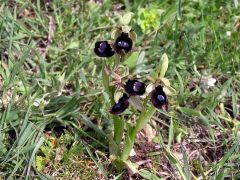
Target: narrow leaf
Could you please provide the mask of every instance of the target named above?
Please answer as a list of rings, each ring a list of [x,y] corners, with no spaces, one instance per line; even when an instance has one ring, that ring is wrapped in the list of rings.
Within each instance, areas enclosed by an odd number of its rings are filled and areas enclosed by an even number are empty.
[[[168,57],[166,53],[164,53],[161,58],[160,62],[159,77],[163,78],[164,77],[166,72],[168,68]]]

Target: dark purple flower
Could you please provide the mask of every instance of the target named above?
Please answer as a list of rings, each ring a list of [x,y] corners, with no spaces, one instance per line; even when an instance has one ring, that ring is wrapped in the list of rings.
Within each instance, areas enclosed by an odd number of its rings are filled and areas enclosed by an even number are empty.
[[[168,102],[167,97],[163,90],[163,87],[159,85],[159,86],[156,87],[151,93],[151,101],[153,105],[157,108],[162,109],[167,109],[168,107]]]
[[[119,99],[118,103],[115,103],[111,108],[109,111],[111,114],[117,115],[123,112],[128,108],[129,104],[129,96],[128,98],[127,94],[124,93],[122,97]]]
[[[112,48],[108,42],[109,41],[99,41],[95,43],[95,46],[94,51],[96,54],[97,55],[100,57],[109,57],[113,56],[115,52],[114,52]]]
[[[128,33],[126,33],[122,32],[120,36],[116,39],[115,46],[117,52],[121,52],[119,51],[124,50],[126,54],[128,52],[132,49],[132,47],[133,43],[131,39],[129,37]]]
[[[145,84],[141,82],[140,82],[137,80],[128,80],[126,83],[125,87],[124,85],[125,92],[126,92],[130,95],[143,95],[145,92]]]

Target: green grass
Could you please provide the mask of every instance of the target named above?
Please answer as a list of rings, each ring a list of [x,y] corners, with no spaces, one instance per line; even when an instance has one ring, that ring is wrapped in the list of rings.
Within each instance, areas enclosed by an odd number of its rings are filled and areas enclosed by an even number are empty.
[[[0,1],[0,154],[0,178],[18,179],[25,178],[29,179],[36,177],[41,179],[53,177],[68,178],[92,179],[98,177],[106,178],[112,176],[126,179],[129,175],[128,171],[117,171],[110,160],[108,149],[108,137],[112,134],[113,124],[113,117],[107,112],[112,104],[108,94],[104,90],[102,76],[103,66],[108,59],[100,59],[93,53],[94,43],[98,40],[110,39],[112,30],[119,25],[119,16],[129,11],[135,13],[130,24],[138,36],[135,46],[140,53],[138,60],[140,64],[131,73],[138,74],[144,81],[158,63],[165,52],[169,60],[168,70],[165,76],[170,80],[172,85],[177,90],[177,95],[169,97],[170,106],[168,112],[157,110],[152,119],[155,123],[150,124],[158,131],[152,143],[148,143],[144,138],[138,138],[134,148],[137,155],[129,159],[136,163],[142,160],[151,159],[151,166],[141,165],[138,169],[138,174],[131,177],[141,176],[146,179],[169,178],[195,179],[199,178],[206,179],[238,179],[240,175],[239,137],[240,85],[240,21],[239,17],[240,8],[235,6],[234,1],[215,0],[211,1],[169,1],[150,1],[134,0],[114,1],[104,0],[102,5],[86,1],[51,1],[50,6],[42,1]],[[153,9],[160,13],[158,26],[153,26],[142,32],[138,12],[142,8]],[[127,121],[131,124],[139,114],[131,107]],[[214,87],[208,88],[205,82],[208,77],[214,77],[217,81]],[[126,10],[116,10],[119,3],[126,6]],[[230,107],[235,117],[232,118],[226,109]]]

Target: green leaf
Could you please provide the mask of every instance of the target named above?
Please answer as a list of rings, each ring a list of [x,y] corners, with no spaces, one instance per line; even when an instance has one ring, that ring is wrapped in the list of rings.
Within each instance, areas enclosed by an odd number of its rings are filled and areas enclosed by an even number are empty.
[[[237,147],[239,147],[240,140],[238,140],[230,149],[223,157],[216,165],[214,169],[218,168],[219,169],[223,167],[226,162],[231,156]]]
[[[151,71],[150,75],[152,78],[158,80],[156,79],[164,78],[166,72],[168,68],[168,57],[166,53],[164,53],[161,58],[159,63],[154,70]]]
[[[224,178],[227,174],[225,173],[225,169],[223,169],[223,170],[219,172],[216,176],[215,180],[223,180]]]
[[[159,77],[163,78],[164,77],[166,72],[168,68],[168,57],[166,53],[164,53],[161,58],[159,66],[160,70],[159,68]]]
[[[77,95],[76,95],[74,96],[73,96],[71,100],[68,102],[60,109],[56,112],[56,117],[58,118],[62,118],[68,115],[69,113],[70,112],[74,110],[74,109],[79,103],[80,102],[84,99],[85,99],[85,97],[81,97]]]
[[[213,130],[211,126],[210,120],[205,116],[201,114],[203,113],[200,113],[200,117],[202,121],[203,124],[207,127],[209,132],[211,136],[213,141],[215,142],[215,138]]]
[[[191,178],[190,168],[188,160],[188,155],[187,157],[186,151],[182,145],[181,147],[183,155],[184,166],[183,167],[184,174],[186,175],[187,180],[191,180],[191,179],[190,176]]]
[[[149,121],[156,111],[156,108],[152,106],[150,107],[141,113],[138,120],[135,128],[137,132],[143,129],[144,127]]]
[[[203,180],[206,180],[207,179],[205,174],[204,171],[204,170],[201,163],[199,159],[195,160],[193,160],[193,165],[195,169],[199,172],[200,172],[201,176],[202,176]]]
[[[121,152],[119,145],[120,142],[121,142],[121,138],[120,141],[119,141],[118,141],[112,138],[112,135],[109,135],[108,139],[109,141],[109,151],[111,155],[111,156],[118,157],[120,156],[120,152]],[[118,137],[121,137],[122,139],[122,134]]]
[[[182,18],[181,5],[181,0],[178,0],[177,14],[177,19],[180,21]]]
[[[35,147],[32,152],[30,159],[28,161],[27,176],[29,176],[32,165],[32,162],[36,159],[34,159],[36,154],[38,150],[42,145],[45,139],[44,137],[39,137],[39,138],[36,144],[35,143]]]
[[[134,144],[134,140],[136,136],[137,132],[136,133],[136,128],[134,128],[129,125],[126,127],[128,127],[127,136],[126,134],[125,140],[124,147],[123,151],[121,155],[121,159],[124,161],[127,160],[130,153],[132,149]]]
[[[96,156],[95,158],[92,152],[89,148],[87,144],[83,142],[82,142],[85,147],[85,148],[87,151],[89,155],[96,165],[101,172],[104,176],[106,178],[107,177],[107,173],[102,164],[98,163],[100,162],[99,158],[97,161]]]
[[[174,127],[172,117],[171,119],[171,123],[170,124],[169,131],[168,144],[168,145],[169,150],[174,139]]]
[[[171,151],[167,149],[163,146],[163,149],[167,158],[170,162],[170,163],[175,165],[181,177],[181,179],[186,180],[187,180],[187,178],[183,171],[183,169],[180,162],[179,161],[171,152]]]
[[[137,133],[138,132],[144,128],[144,127],[149,121],[154,114],[156,110],[155,107],[151,106],[140,114],[139,118],[135,127],[133,128],[129,126],[128,127],[128,133],[126,137],[125,144],[124,142],[124,147],[121,158],[123,161],[127,160],[128,157],[134,145],[135,138]]]
[[[200,112],[193,109],[183,107],[179,107],[179,110],[184,114],[190,116],[195,116],[200,117]]]
[[[140,52],[133,52],[124,62],[123,64],[129,66],[127,67],[132,68],[136,67],[136,63],[138,59],[139,53]]]
[[[183,96],[184,90],[184,85],[183,80],[181,76],[175,68],[175,72],[178,78],[179,82],[179,87],[180,85],[179,91],[181,96]]]
[[[83,117],[79,120],[82,122],[86,125],[94,130],[98,135],[102,137],[106,137],[106,136],[105,132],[92,122],[88,117],[83,114],[80,114],[81,117]]]
[[[161,179],[154,174],[146,170],[142,169],[140,171],[139,169],[139,174],[144,178],[148,180],[159,180]]]
[[[124,162],[128,169],[129,171],[130,169],[131,173],[135,174],[138,173],[138,165],[135,163],[131,163],[133,162],[127,160],[125,161]]]
[[[105,148],[107,148],[107,146],[93,137],[77,126],[75,123],[71,122],[69,123],[81,134],[91,139],[98,144]]]
[[[14,175],[20,167],[21,167],[24,160],[25,159],[20,159],[17,163],[16,165],[15,163],[15,166],[11,173],[8,177],[8,179],[15,179],[13,177]],[[45,167],[45,166],[44,165],[44,167]]]
[[[70,49],[78,49],[79,47],[79,41],[72,41],[74,42],[70,42],[68,46],[66,47],[64,51]]]

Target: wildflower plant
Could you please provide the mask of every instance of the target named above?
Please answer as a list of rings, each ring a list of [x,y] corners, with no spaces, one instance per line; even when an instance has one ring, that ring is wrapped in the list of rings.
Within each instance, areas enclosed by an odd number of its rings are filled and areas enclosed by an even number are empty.
[[[143,32],[147,33],[151,31],[149,30],[155,30],[159,27],[160,23],[159,18],[160,20],[160,16],[158,10],[153,7],[149,8],[143,8],[139,9],[138,13],[138,17],[137,22]]]
[[[171,87],[168,79],[164,77],[168,67],[168,58],[166,54],[163,55],[158,66],[146,77],[144,79],[140,79],[135,75],[129,74],[129,68],[134,68],[136,65],[134,60],[130,65],[126,62],[130,61],[131,55],[135,51],[134,43],[137,37],[137,36],[133,29],[128,25],[133,14],[128,13],[120,18],[122,26],[113,30],[112,35],[113,40],[102,40],[95,43],[94,51],[97,56],[109,58],[115,55],[115,59],[114,63],[110,60],[103,61],[103,73],[102,71],[103,84],[106,91],[111,99],[112,104],[109,108],[109,112],[112,119],[114,128],[113,132],[109,137],[109,149],[111,157],[116,166],[121,169],[125,165],[129,166],[128,156],[133,148],[137,133],[143,129],[143,128],[149,121],[156,111],[156,108],[166,110],[168,109],[168,100],[167,95],[171,95],[175,93],[175,90]],[[129,113],[125,113],[130,107],[134,107],[136,111],[132,112],[138,114],[137,111],[141,112],[140,113],[135,123],[129,123],[126,118],[130,118]]]

